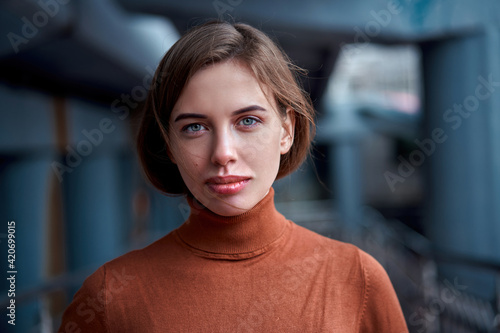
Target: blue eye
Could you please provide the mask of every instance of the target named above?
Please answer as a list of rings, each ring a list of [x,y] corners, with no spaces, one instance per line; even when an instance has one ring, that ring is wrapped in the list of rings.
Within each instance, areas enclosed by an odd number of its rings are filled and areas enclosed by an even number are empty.
[[[247,117],[247,118],[242,119],[240,122],[242,125],[246,126],[250,126],[254,125],[257,121],[256,119]]]
[[[200,131],[204,129],[204,126],[200,124],[196,123],[195,124],[191,124],[184,127],[183,130],[187,132],[196,132]]]

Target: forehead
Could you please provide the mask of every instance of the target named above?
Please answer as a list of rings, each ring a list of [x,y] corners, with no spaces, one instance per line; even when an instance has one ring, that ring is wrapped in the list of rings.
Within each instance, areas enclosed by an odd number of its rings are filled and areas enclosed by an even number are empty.
[[[271,90],[265,85],[257,80],[254,74],[249,67],[240,61],[233,60],[210,65],[200,70],[188,81],[174,107],[171,116],[181,112],[207,112],[211,110],[228,111],[239,109],[248,105],[257,104],[262,105],[267,108],[276,110],[274,99]]]

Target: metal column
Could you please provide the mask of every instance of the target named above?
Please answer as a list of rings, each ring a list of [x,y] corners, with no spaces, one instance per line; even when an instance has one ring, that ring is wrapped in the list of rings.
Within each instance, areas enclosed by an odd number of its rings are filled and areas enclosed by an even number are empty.
[[[499,65],[491,65],[498,61],[498,30],[492,30],[486,34],[481,33],[431,42],[423,45],[423,57],[425,88],[426,136],[430,139],[432,131],[438,128],[443,129],[447,137],[445,143],[437,144],[435,152],[429,157],[428,172],[428,207],[426,219],[426,231],[438,250],[480,259],[500,259],[500,252],[498,247],[499,201],[498,197],[500,182],[498,163],[498,135],[500,128],[498,121],[498,102],[500,95],[500,76]],[[489,298],[494,287],[494,281],[480,274],[451,267],[443,270],[447,276],[453,278],[457,277],[474,292]]]

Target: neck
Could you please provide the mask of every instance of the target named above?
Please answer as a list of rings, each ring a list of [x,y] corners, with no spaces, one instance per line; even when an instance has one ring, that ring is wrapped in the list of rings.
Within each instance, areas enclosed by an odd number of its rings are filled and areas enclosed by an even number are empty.
[[[202,254],[219,257],[229,256],[229,260],[232,255],[237,259],[254,256],[263,252],[276,241],[284,232],[287,224],[285,218],[274,207],[274,190],[271,188],[267,195],[255,206],[247,212],[239,215],[228,217],[218,215],[205,208],[195,204],[192,198],[188,198],[188,202],[191,208],[191,213],[187,221],[177,231],[182,241]]]

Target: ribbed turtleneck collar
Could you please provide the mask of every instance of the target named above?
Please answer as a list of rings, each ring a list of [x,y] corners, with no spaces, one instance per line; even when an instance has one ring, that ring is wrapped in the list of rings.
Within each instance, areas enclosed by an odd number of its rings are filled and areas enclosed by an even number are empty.
[[[178,238],[198,255],[211,258],[239,260],[256,256],[274,247],[284,235],[288,225],[287,220],[276,209],[274,203],[274,191],[271,187],[269,192],[258,204],[248,211],[236,216],[225,217],[216,214],[194,202],[192,198],[188,198],[188,202],[191,208],[190,216],[184,224],[176,230]]]

